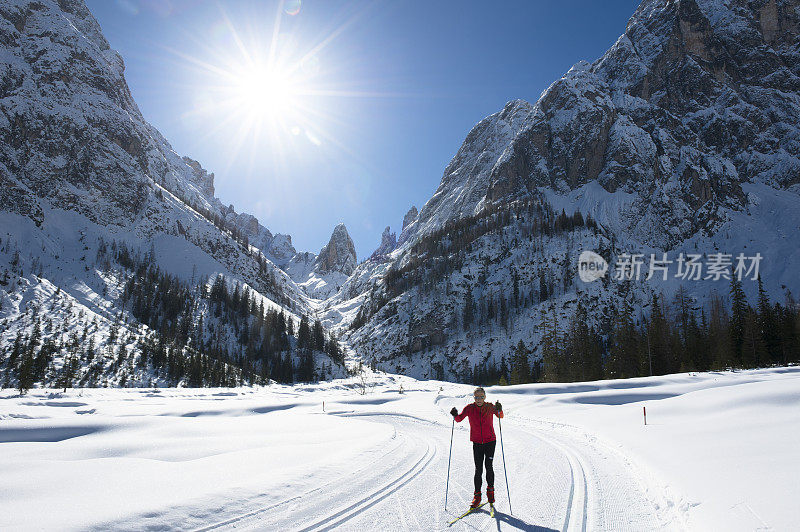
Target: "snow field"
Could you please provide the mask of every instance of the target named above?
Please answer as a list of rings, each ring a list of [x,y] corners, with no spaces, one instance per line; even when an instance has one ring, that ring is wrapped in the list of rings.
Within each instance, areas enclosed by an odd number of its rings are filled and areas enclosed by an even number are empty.
[[[0,529],[119,530],[444,530],[450,520],[463,512],[471,498],[473,465],[467,422],[455,424],[447,511],[443,505],[452,422],[446,411],[470,401],[472,386],[374,374],[364,396],[357,380],[244,389],[85,389],[62,394],[38,389],[21,398],[9,389],[0,393]],[[540,384],[487,388],[488,400],[504,402],[502,433],[513,513],[509,507],[500,445],[495,456],[497,515],[492,520],[486,507],[453,525],[449,530],[791,530],[799,516],[795,499],[800,469],[797,459],[800,394],[800,367],[756,371],[674,375],[639,379],[563,384]],[[642,405],[648,408],[648,426],[642,424]]]

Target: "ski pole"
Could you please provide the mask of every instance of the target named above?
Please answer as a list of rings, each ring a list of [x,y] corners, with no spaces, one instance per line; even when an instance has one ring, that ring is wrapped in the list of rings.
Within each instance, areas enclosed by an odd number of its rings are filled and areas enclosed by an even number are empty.
[[[504,475],[507,488],[507,493],[509,505],[509,509],[512,516],[513,514],[513,509],[511,504],[510,493],[508,483],[506,465],[506,460],[504,455],[504,451],[502,435],[502,427],[501,418],[498,418],[499,430],[500,434],[501,452],[503,457]]]
[[[446,490],[445,503],[445,510],[446,512],[447,501],[449,489],[449,477],[450,467],[452,452],[452,445],[454,428],[455,418],[454,418],[452,423],[451,432],[450,449],[448,461],[447,478]]]

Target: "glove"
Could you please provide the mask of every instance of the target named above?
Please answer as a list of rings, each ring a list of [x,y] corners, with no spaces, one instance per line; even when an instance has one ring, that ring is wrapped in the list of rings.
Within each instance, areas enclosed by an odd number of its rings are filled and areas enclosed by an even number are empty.
[[[457,408],[453,407],[450,412],[450,414],[454,417],[456,417],[458,414]]]
[[[495,404],[496,411],[498,412],[502,412],[502,406],[500,402],[498,400]]]

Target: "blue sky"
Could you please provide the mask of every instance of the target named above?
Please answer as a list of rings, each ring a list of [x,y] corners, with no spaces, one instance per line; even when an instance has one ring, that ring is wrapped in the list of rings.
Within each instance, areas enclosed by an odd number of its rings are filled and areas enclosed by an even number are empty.
[[[195,158],[216,177],[217,196],[225,203],[255,215],[271,231],[291,234],[297,250],[317,252],[327,241],[336,223],[344,221],[354,241],[360,261],[378,246],[385,225],[399,232],[402,217],[412,204],[420,208],[437,188],[445,167],[475,123],[502,108],[506,102],[519,97],[535,103],[542,91],[579,60],[595,60],[618,38],[639,3],[633,0],[546,0],[474,2],[462,0],[375,2],[350,2],[326,0],[249,1],[155,0],[86,0],[112,46],[124,55],[127,81],[144,116],[161,131],[179,153]],[[249,75],[265,66],[266,77]]]

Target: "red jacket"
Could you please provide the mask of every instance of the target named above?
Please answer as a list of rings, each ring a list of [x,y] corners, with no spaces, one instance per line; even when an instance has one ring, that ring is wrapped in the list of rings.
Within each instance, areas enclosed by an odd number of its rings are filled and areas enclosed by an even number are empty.
[[[485,403],[480,409],[474,402],[466,406],[461,413],[455,417],[455,422],[460,422],[467,416],[470,424],[470,441],[478,443],[486,443],[497,440],[493,428],[493,415],[497,415],[498,419],[503,417],[503,411],[497,412],[493,403]]]

